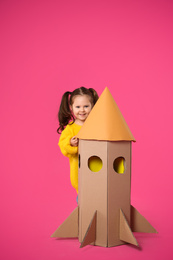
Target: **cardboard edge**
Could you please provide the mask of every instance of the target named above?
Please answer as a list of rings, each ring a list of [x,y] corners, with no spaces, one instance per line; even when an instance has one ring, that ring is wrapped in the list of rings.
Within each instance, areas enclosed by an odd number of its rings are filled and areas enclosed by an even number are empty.
[[[136,208],[131,205],[131,228],[133,232],[137,232],[150,233],[158,233],[154,227],[137,211]]]
[[[68,238],[77,238],[78,236],[79,231],[78,224],[79,207],[76,207],[75,209],[67,218],[58,228],[51,236],[51,237]]]
[[[122,210],[120,208],[120,232],[119,237],[120,235],[120,240],[121,240],[128,243],[132,244],[136,246],[139,246],[137,241],[133,234],[129,225]]]
[[[94,215],[87,230],[83,240],[81,244],[80,248],[82,248],[94,242],[95,242],[96,238],[96,223],[97,215],[97,211],[95,211]]]

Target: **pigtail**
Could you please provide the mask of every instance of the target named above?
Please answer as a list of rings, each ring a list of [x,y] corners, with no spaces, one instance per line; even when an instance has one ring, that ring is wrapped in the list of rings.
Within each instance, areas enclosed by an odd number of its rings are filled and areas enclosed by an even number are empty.
[[[59,134],[63,131],[65,127],[69,122],[72,118],[74,122],[74,118],[71,112],[69,104],[69,97],[71,93],[71,92],[67,91],[69,92],[65,92],[63,96],[62,97],[62,98],[58,114],[59,125],[59,129],[58,127],[57,131]]]
[[[93,107],[97,101],[99,97],[97,93],[93,88],[89,88],[90,93],[91,92],[93,99]]]

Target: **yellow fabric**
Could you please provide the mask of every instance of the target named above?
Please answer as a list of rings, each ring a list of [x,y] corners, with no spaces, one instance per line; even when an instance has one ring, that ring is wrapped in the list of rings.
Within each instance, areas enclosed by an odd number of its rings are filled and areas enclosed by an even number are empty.
[[[114,162],[114,169],[117,173],[122,174],[123,174],[125,170],[124,163],[124,158],[122,157],[118,157]]]
[[[118,173],[123,174],[125,169],[124,168],[124,159],[122,158],[120,158],[120,161],[118,167]]]
[[[101,159],[100,158],[96,156],[93,156],[89,158],[88,163],[89,169],[93,172],[97,172],[101,170],[103,164]]]
[[[75,123],[71,124],[70,122],[62,132],[58,144],[63,155],[69,158],[70,166],[70,178],[72,186],[76,189],[76,190],[78,194],[78,147],[74,147],[70,145],[70,141],[72,137],[76,136],[79,131],[81,128],[81,126]]]

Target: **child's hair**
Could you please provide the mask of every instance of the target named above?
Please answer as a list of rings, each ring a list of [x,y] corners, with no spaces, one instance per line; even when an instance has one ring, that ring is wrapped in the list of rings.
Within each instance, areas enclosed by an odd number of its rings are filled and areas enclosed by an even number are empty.
[[[99,98],[97,92],[92,88],[90,88],[88,89],[82,86],[82,87],[76,89],[72,92],[66,91],[62,97],[62,98],[58,114],[59,126],[60,127],[56,130],[59,134],[63,131],[65,127],[71,120],[74,122],[74,117],[70,108],[72,105],[74,101],[74,97],[78,95],[88,95],[93,108],[98,99]]]

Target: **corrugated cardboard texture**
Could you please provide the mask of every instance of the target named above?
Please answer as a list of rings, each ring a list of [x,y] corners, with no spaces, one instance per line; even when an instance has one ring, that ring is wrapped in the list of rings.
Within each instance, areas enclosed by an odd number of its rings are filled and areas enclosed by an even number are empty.
[[[108,88],[105,88],[99,99],[90,113],[84,124],[78,134],[77,137],[81,139],[103,140],[112,141],[118,141],[122,140],[135,141],[135,140],[125,120],[113,98]]]

